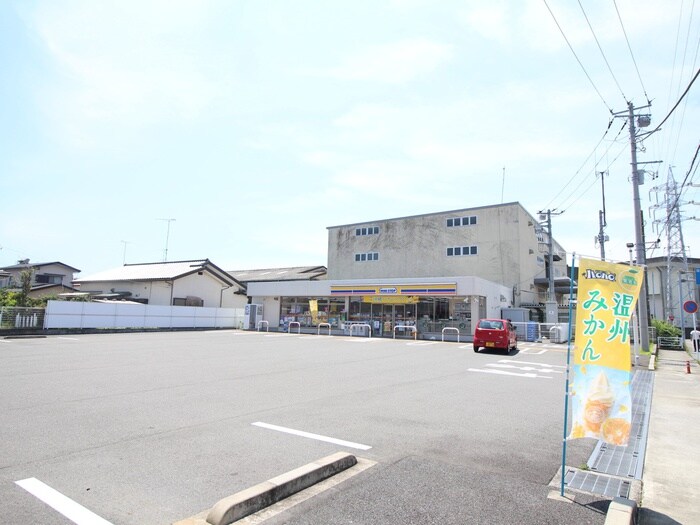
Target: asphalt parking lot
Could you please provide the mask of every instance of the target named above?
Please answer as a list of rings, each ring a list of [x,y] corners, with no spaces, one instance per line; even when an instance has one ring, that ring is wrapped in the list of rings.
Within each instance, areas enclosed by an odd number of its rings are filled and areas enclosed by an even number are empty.
[[[266,519],[269,524],[484,523],[604,523],[606,502],[579,494],[572,504],[547,497],[559,489],[549,485],[561,465],[566,346],[520,343],[517,353],[473,352],[470,344],[443,342],[223,331],[54,336],[28,339],[0,339],[0,389],[3,409],[0,416],[0,510],[5,524],[169,524],[206,510],[222,498],[337,451],[346,451],[368,461],[372,466],[332,488]],[[568,445],[567,465],[584,464],[595,443],[578,439]],[[46,503],[45,492],[26,489],[39,486],[62,497],[56,509]],[[74,504],[78,513],[65,517]]]

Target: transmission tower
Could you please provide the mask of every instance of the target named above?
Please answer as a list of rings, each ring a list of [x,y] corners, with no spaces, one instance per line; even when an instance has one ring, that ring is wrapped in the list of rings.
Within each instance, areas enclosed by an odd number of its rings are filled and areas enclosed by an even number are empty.
[[[666,184],[651,189],[657,192],[657,205],[651,207],[653,212],[658,211],[663,211],[663,218],[655,219],[654,223],[658,236],[666,234],[667,247],[666,262],[666,283],[664,307],[664,316],[667,321],[679,320],[682,330],[686,326],[682,308],[685,301],[694,299],[694,290],[689,286],[682,285],[690,280],[690,275],[682,228],[682,218],[680,210],[681,205],[689,204],[680,200],[681,190],[673,175],[672,169],[670,166]],[[658,200],[658,194],[663,191],[663,200]]]

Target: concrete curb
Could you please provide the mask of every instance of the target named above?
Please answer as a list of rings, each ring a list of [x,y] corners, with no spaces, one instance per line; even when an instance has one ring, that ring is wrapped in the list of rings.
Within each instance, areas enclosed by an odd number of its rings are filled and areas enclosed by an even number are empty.
[[[605,525],[632,525],[636,523],[637,505],[635,501],[624,498],[616,497],[610,504],[606,516]]]
[[[206,517],[206,523],[213,525],[226,525],[258,511],[330,477],[357,464],[356,457],[348,453],[340,452],[325,457],[227,497],[216,503],[208,513]]]

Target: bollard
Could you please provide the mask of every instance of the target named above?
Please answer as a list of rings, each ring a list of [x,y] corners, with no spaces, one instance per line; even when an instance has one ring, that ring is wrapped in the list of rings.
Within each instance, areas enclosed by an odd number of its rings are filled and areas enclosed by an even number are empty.
[[[690,361],[686,361],[686,373],[689,374],[691,373],[690,365]]]

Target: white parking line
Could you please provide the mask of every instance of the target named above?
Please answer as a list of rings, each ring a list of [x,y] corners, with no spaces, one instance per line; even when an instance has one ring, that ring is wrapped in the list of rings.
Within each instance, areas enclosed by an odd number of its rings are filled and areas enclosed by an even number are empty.
[[[23,480],[17,481],[15,483],[64,516],[77,525],[112,525],[111,523],[97,515],[35,478],[28,478]]]
[[[547,368],[531,366],[519,366],[511,364],[497,363],[489,363],[484,366],[490,367],[503,368],[508,368],[520,370],[528,372],[532,371],[537,372],[553,373],[560,374],[565,372],[562,370],[555,370],[552,368]]]
[[[281,432],[317,440],[336,444],[342,446],[364,450],[368,450],[372,448],[371,446],[338,439],[334,438],[302,431],[261,422],[256,422],[251,425]]]
[[[437,341],[422,341],[418,342],[411,342],[405,343],[409,346],[427,346],[434,345],[440,343]]]
[[[566,369],[566,365],[553,365],[542,363],[531,362],[523,361],[517,361],[518,364],[532,365],[537,366],[548,368],[555,368]],[[501,360],[498,362],[505,363],[509,363],[512,361],[506,360]]]
[[[501,375],[515,376],[529,378],[544,378],[551,379],[551,376],[543,376],[531,373],[520,373],[510,372],[502,370],[482,369],[477,369],[469,368],[468,371],[474,372],[487,373]]]

